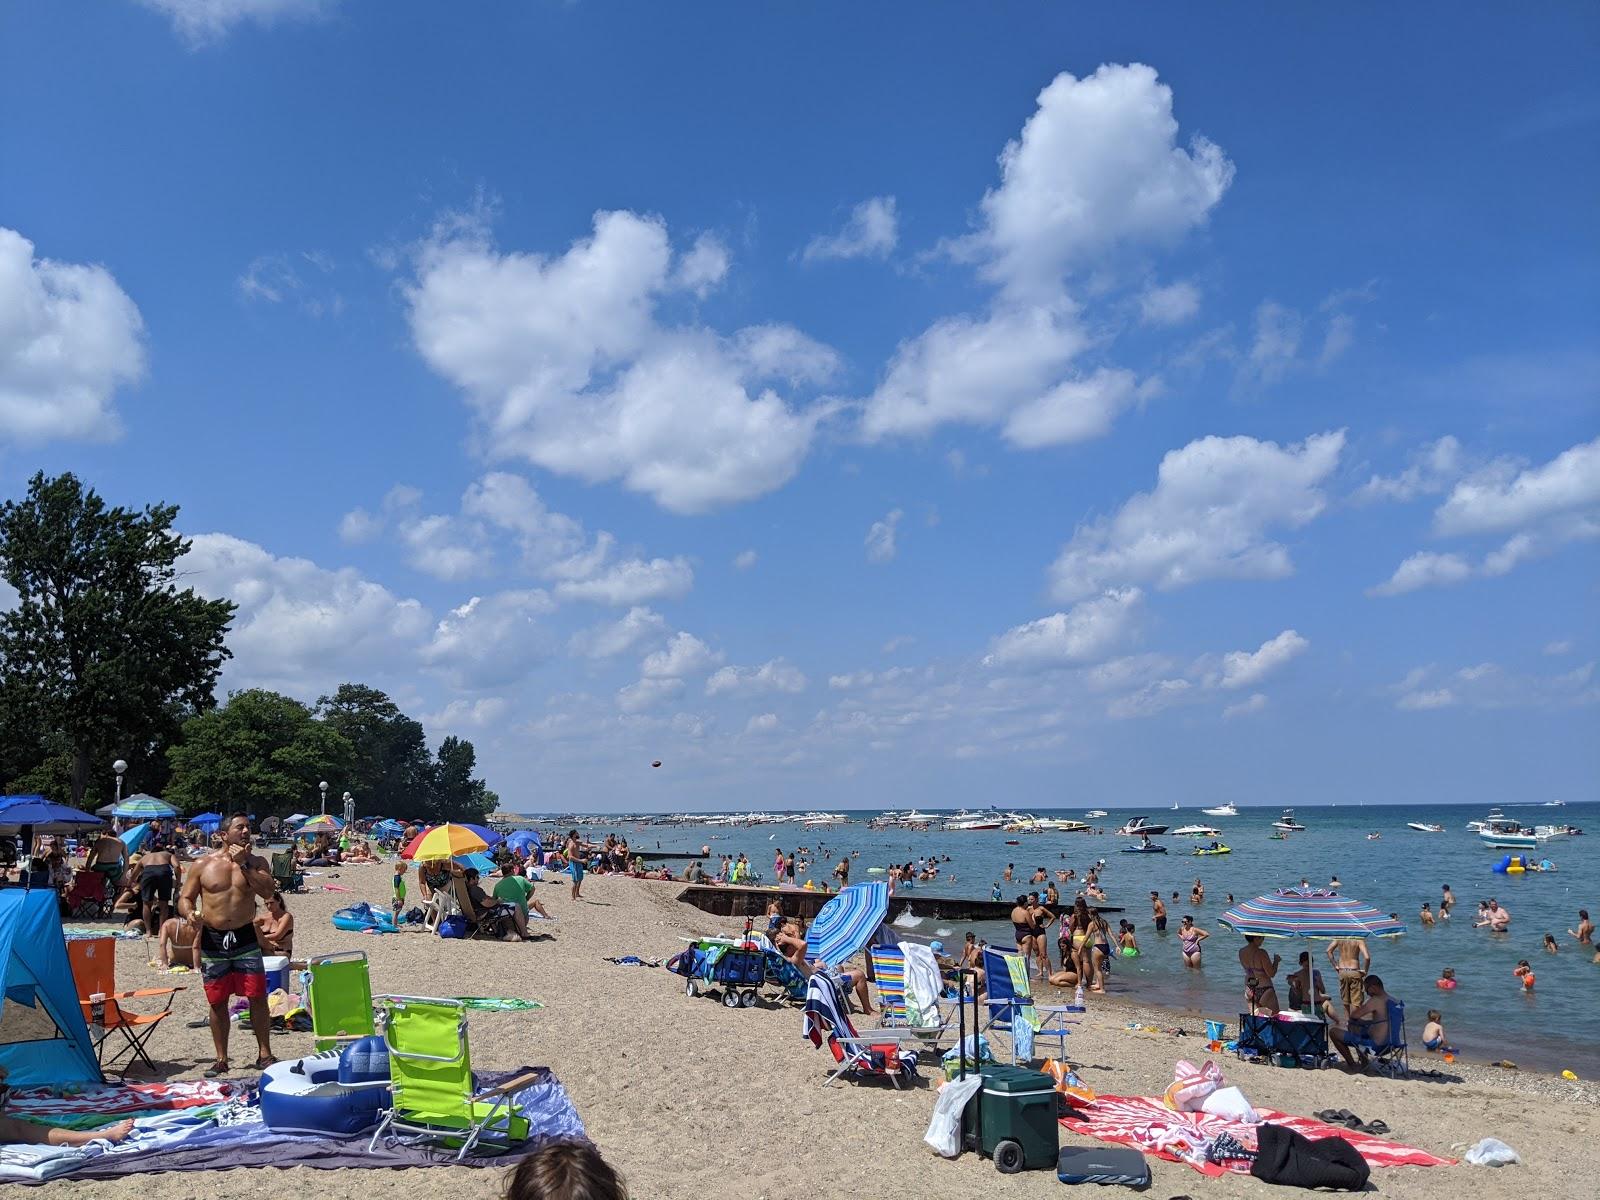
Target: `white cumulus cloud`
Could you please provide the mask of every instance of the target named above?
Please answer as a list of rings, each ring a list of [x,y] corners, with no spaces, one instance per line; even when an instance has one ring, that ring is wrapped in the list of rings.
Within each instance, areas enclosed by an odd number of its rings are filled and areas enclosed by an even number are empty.
[[[1308,649],[1311,642],[1290,628],[1262,644],[1256,651],[1232,651],[1223,656],[1220,672],[1215,680],[1215,685],[1225,689],[1235,689],[1253,686]]]
[[[666,647],[647,656],[641,664],[641,675],[647,679],[680,679],[686,676],[705,673],[722,662],[723,655],[710,649],[703,641],[691,634],[680,631],[673,636]]]
[[[1268,705],[1268,697],[1261,693],[1254,693],[1245,700],[1225,707],[1222,712],[1222,719],[1231,720],[1238,717],[1252,715],[1263,711]]]
[[[893,560],[897,553],[897,529],[903,517],[903,511],[897,508],[892,510],[882,519],[873,523],[869,528],[864,541],[868,562],[882,564]]]
[[[34,244],[12,229],[0,226],[0,440],[34,443],[55,439],[111,440],[121,429],[111,402],[118,387],[138,380],[144,372],[143,321],[136,306],[104,267],[34,258]]]
[[[1420,496],[1442,492],[1461,475],[1464,465],[1463,451],[1459,440],[1449,434],[1414,451],[1406,468],[1392,476],[1372,475],[1354,495],[1358,501],[1390,500],[1404,502]]]
[[[802,257],[807,261],[830,259],[885,258],[894,250],[898,240],[898,222],[896,201],[893,196],[876,196],[856,205],[844,227],[837,234],[817,236],[806,246]]]
[[[1105,660],[1127,639],[1138,619],[1143,594],[1136,588],[1123,588],[1080,603],[1067,612],[1059,612],[1013,628],[996,639],[990,653],[982,660],[986,666],[1021,668],[1025,669],[1085,664]]]
[[[614,480],[677,513],[697,513],[745,501],[779,488],[799,470],[824,410],[794,408],[772,388],[755,386],[770,363],[758,368],[738,340],[698,326],[667,326],[656,318],[662,297],[689,284],[675,269],[666,227],[660,220],[623,211],[596,213],[592,233],[556,257],[496,250],[485,230],[469,221],[445,226],[416,252],[415,277],[405,289],[415,347],[434,370],[461,389],[480,419],[484,441],[499,455],[518,455],[549,470],[593,482]],[[703,240],[690,257],[709,255]]]
[[[1435,514],[1435,530],[1442,535],[1478,534],[1510,531],[1552,518],[1574,515],[1596,516],[1591,510],[1600,505],[1600,437],[1572,447],[1541,466],[1517,470],[1511,464],[1498,464],[1459,482]]]
[[[1388,580],[1367,590],[1370,596],[1396,596],[1427,587],[1450,586],[1465,581],[1473,575],[1473,566],[1460,554],[1425,551],[1413,554],[1402,561]]]
[[[524,678],[533,668],[550,657],[550,638],[538,620],[553,610],[553,604],[546,592],[536,590],[509,590],[482,597],[475,596],[439,620],[429,643],[422,651],[422,661],[459,689],[475,691],[506,686]]]
[[[1327,505],[1322,486],[1336,467],[1344,444],[1344,431],[1332,431],[1288,447],[1247,437],[1204,437],[1163,456],[1154,490],[1132,496],[1115,515],[1080,526],[1051,568],[1052,593],[1059,601],[1072,601],[1116,587],[1146,583],[1166,590],[1218,578],[1273,579],[1293,573],[1288,548],[1267,536],[1274,528],[1299,528],[1314,519]]]
[[[725,666],[711,675],[706,684],[706,695],[755,695],[774,692],[795,694],[804,691],[808,681],[801,671],[781,658],[776,658],[756,667]]]
[[[1149,287],[1139,297],[1140,319],[1144,324],[1155,326],[1170,326],[1185,323],[1198,314],[1201,296],[1199,290],[1192,282],[1180,281],[1168,285]]]
[[[145,6],[168,17],[177,33],[195,47],[220,40],[236,25],[249,21],[265,26],[281,19],[304,19],[317,17],[333,9],[340,0],[138,0]]]
[[[570,648],[574,654],[599,659],[614,657],[629,652],[644,643],[658,640],[666,634],[667,624],[662,616],[643,606],[633,606],[624,616],[613,622],[601,623],[577,634],[571,639]]]
[[[752,716],[746,724],[746,733],[766,733],[776,731],[779,727],[779,719],[775,713],[765,713]]]
[[[733,566],[739,571],[747,571],[756,565],[758,558],[757,552],[753,549],[746,549],[738,553],[733,560]]]

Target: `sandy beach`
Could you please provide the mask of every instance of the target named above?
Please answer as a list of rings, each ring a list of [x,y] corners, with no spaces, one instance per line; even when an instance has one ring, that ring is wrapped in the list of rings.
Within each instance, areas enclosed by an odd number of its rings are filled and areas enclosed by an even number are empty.
[[[664,959],[696,934],[729,932],[739,926],[675,902],[680,885],[590,875],[579,903],[558,883],[539,887],[538,897],[556,917],[555,939],[521,944],[446,941],[418,932],[379,937],[337,931],[328,920],[335,909],[361,897],[378,902],[387,894],[388,868],[367,865],[308,880],[314,890],[290,898],[297,925],[296,956],[359,947],[369,953],[375,992],[536,998],[547,1007],[523,1013],[472,1013],[471,1042],[475,1068],[549,1065],[563,1081],[596,1144],[626,1176],[634,1197],[686,1198],[714,1194],[817,1200],[878,1194],[890,1184],[908,1195],[948,1200],[1045,1194],[1060,1186],[1049,1172],[1005,1177],[973,1153],[942,1161],[922,1144],[936,1086],[929,1066],[920,1085],[897,1093],[885,1084],[820,1086],[832,1059],[804,1039],[795,1006],[729,1011],[711,999],[685,997],[681,979],[664,971],[609,965],[608,955]],[[1592,1192],[1584,1151],[1600,1129],[1600,1087],[1457,1062],[1446,1077],[1401,1081],[1246,1065],[1224,1055],[1223,1071],[1255,1104],[1301,1114],[1332,1107],[1387,1121],[1396,1140],[1441,1155],[1492,1134],[1517,1149],[1524,1164],[1496,1171],[1465,1166],[1375,1170],[1372,1183],[1380,1195],[1435,1200],[1464,1195],[1571,1197]],[[421,1179],[366,1172],[295,1169],[132,1177],[110,1182],[54,1182],[50,1191],[112,1197],[302,1196],[311,1200],[351,1200],[379,1188],[487,1199],[501,1190],[503,1171],[430,1167]],[[1199,1030],[1197,1017],[1109,1001],[1094,1005],[1069,1045],[1086,1081],[1101,1092],[1158,1095],[1169,1082],[1175,1058],[1204,1059],[1200,1038],[1129,1031],[1128,1022]],[[121,987],[189,984],[150,1047],[171,1078],[195,1078],[211,1059],[209,1031],[184,1026],[204,1011],[196,978],[164,974],[148,964],[154,943],[119,942],[118,975]],[[1151,1160],[1154,1196],[1260,1197],[1274,1189],[1246,1176],[1209,1180],[1183,1165]],[[311,1051],[308,1033],[274,1037],[281,1058]],[[234,1031],[234,1062],[248,1062],[254,1047],[248,1032]],[[321,891],[322,882],[351,888],[354,894]]]

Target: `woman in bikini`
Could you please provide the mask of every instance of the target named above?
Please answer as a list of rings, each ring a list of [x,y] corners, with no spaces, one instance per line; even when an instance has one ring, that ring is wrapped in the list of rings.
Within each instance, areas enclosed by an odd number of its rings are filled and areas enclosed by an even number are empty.
[[[1199,969],[1202,964],[1201,943],[1210,936],[1208,932],[1195,926],[1192,916],[1185,915],[1179,930],[1180,947],[1186,967]]]
[[[1032,942],[1036,932],[1034,921],[1030,908],[1030,899],[1025,893],[1017,896],[1010,917],[1019,953],[1026,964],[1032,957]]]
[[[1273,980],[1281,961],[1280,956],[1267,954],[1263,947],[1263,937],[1249,934],[1238,956],[1246,977],[1246,1003],[1250,1015],[1273,1015],[1281,1010]]]

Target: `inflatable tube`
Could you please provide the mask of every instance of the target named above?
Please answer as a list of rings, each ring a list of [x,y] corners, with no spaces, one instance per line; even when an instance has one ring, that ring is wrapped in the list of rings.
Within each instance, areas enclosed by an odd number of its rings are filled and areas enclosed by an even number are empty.
[[[1135,947],[1122,947],[1121,952],[1122,956],[1131,958],[1139,956],[1140,950]]]
[[[1443,989],[1454,989],[1457,985],[1457,981],[1450,979],[1444,979],[1442,978],[1436,981],[1436,987]]]
[[[1506,868],[1505,873],[1509,875],[1517,875],[1526,873],[1526,869],[1522,866],[1518,864],[1514,864]]]
[[[340,1083],[340,1051],[330,1051],[299,1059],[279,1061],[266,1069],[261,1078],[260,1099],[263,1123],[274,1131],[353,1134],[377,1125],[381,1112],[394,1103],[386,1079],[363,1083]]]

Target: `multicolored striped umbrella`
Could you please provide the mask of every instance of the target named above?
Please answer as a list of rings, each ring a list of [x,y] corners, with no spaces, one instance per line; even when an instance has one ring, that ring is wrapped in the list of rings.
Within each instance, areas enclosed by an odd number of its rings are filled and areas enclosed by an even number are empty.
[[[1393,937],[1403,935],[1407,929],[1402,922],[1362,902],[1326,890],[1287,888],[1240,903],[1224,912],[1218,920],[1221,924],[1245,936],[1322,939]]]
[[[838,966],[867,945],[887,917],[888,907],[888,888],[885,882],[869,882],[846,887],[820,910],[806,934],[808,955],[829,966]]]
[[[178,809],[155,796],[139,793],[125,799],[113,807],[111,815],[121,818],[138,818],[144,820],[168,818],[178,816]]]
[[[414,838],[400,851],[400,857],[420,861],[445,859],[488,849],[483,839],[462,825],[447,823],[424,830]]]
[[[322,814],[304,822],[296,832],[296,837],[307,836],[314,836],[321,833],[337,833],[343,829],[343,822],[330,814]]]

